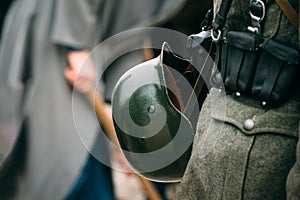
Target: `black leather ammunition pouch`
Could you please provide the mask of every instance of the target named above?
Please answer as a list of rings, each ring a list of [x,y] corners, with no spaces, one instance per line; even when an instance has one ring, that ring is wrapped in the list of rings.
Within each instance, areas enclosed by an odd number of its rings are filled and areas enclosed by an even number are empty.
[[[272,106],[277,106],[284,102],[288,97],[297,76],[299,76],[299,51],[288,46],[282,44],[271,39],[263,39],[258,35],[246,32],[228,31],[225,36],[225,40],[221,44],[221,50],[219,64],[223,80],[227,91],[236,91],[242,94],[266,103]]]
[[[265,39],[261,46],[262,50],[260,57],[258,61],[256,70],[254,76],[252,87],[252,96],[257,98],[262,101],[278,104],[280,104],[285,101],[288,97],[290,93],[294,83],[298,75],[299,79],[299,51],[290,47],[277,42],[271,39]]]
[[[221,67],[221,75],[222,75],[225,87],[229,90],[240,91],[247,94],[251,91],[251,87],[255,71],[256,66],[259,56],[259,48],[260,38],[253,34],[244,32],[229,31],[227,32],[225,41],[221,44],[222,46],[220,61]]]

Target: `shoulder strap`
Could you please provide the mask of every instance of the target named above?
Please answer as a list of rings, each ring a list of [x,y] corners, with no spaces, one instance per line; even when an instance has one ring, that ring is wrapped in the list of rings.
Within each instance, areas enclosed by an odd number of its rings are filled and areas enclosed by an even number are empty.
[[[288,2],[288,0],[275,0],[278,5],[282,11],[286,16],[291,23],[296,29],[299,33],[299,15],[295,10]]]
[[[218,42],[221,38],[221,30],[225,24],[227,17],[227,15],[229,11],[233,0],[222,0],[218,13],[216,15],[214,20],[212,24],[212,35],[211,35],[214,42]]]

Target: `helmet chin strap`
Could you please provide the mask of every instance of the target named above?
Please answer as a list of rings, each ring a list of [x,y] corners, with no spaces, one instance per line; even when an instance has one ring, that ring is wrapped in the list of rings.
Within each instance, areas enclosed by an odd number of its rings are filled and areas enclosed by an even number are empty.
[[[207,53],[204,62],[202,67],[201,65],[201,69],[197,77],[195,84],[193,88],[194,94],[195,92],[196,97],[200,97],[199,96],[201,92],[205,86],[206,84],[203,78],[202,79],[203,71],[205,71],[212,68],[211,64],[208,63],[210,57],[213,45],[212,41],[211,43]],[[196,103],[198,103],[194,101],[192,97],[193,95],[191,94],[185,108],[184,113],[186,113],[188,109],[196,107],[195,106]]]

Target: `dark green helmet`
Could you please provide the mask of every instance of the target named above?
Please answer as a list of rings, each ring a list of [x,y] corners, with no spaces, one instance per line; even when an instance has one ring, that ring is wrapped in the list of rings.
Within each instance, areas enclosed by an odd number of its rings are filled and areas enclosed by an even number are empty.
[[[178,69],[187,69],[190,64],[188,60],[182,58],[172,53],[167,43],[164,43],[160,56],[140,64],[127,71],[119,80],[114,89],[112,101],[113,116],[116,133],[122,150],[126,158],[133,168],[140,174],[148,179],[163,182],[169,182],[180,181],[190,156],[194,134],[193,128],[189,120],[183,113],[185,103],[189,100],[188,95],[179,95],[177,85],[178,83],[178,77],[182,76],[182,72],[178,72]],[[181,84],[191,91],[194,90],[187,80],[181,80]]]

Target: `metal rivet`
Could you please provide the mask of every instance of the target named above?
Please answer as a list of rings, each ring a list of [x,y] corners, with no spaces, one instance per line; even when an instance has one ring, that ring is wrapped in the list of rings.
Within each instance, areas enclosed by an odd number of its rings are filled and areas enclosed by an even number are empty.
[[[248,131],[250,131],[254,128],[255,124],[254,120],[252,119],[246,119],[243,124],[243,128]]]
[[[143,143],[145,142],[145,138],[143,137],[139,139],[141,140],[140,141]]]
[[[148,107],[148,112],[150,113],[154,113],[155,111],[155,107],[152,105]]]

